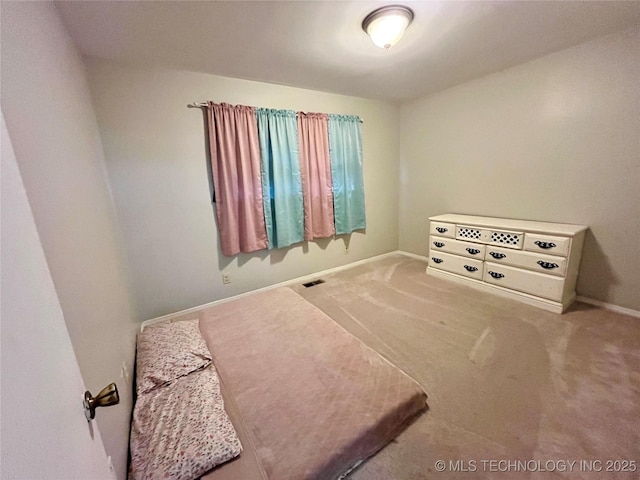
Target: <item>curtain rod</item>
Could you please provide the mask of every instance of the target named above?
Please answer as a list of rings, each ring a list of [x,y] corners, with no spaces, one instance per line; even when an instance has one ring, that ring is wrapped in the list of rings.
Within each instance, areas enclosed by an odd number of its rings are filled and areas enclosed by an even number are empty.
[[[192,103],[187,105],[188,108],[201,108],[208,107],[208,103],[204,102],[194,102]],[[363,121],[364,120],[360,119],[360,123],[363,123]]]

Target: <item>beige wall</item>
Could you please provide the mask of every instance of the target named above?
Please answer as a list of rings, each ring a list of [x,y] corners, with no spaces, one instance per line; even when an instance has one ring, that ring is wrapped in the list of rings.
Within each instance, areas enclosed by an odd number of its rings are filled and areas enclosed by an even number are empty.
[[[90,83],[105,151],[107,166],[132,273],[133,285],[140,321],[397,249],[398,243],[397,211],[398,201],[399,107],[390,104],[371,100],[184,71],[137,68],[86,58]],[[220,253],[208,178],[203,115],[199,109],[186,108],[188,103],[206,100],[274,108],[359,115],[363,118],[364,172],[367,219],[367,234],[355,233],[351,236],[349,255],[344,254],[345,239],[304,243],[285,250],[264,251],[228,259]],[[230,273],[232,282],[228,285],[222,285],[221,272]]]
[[[128,294],[113,205],[107,181],[100,138],[82,62],[71,42],[51,2],[2,2],[2,88],[1,97],[2,109],[43,248],[86,388],[95,394],[108,383],[116,381],[120,389],[121,402],[118,406],[99,410],[97,419],[107,453],[111,456],[119,478],[125,479],[129,425],[132,403],[131,384],[119,377],[123,360],[132,368],[134,355],[135,324]],[[43,403],[31,397],[24,408],[48,408]],[[77,416],[82,418],[83,414],[79,397]],[[47,387],[43,384],[42,399],[47,397]],[[40,295],[36,288],[31,295]]]
[[[427,255],[427,218],[432,215],[450,212],[589,225],[577,294],[640,311],[640,88],[640,36],[637,28],[598,39],[418,100],[401,105],[400,249]]]

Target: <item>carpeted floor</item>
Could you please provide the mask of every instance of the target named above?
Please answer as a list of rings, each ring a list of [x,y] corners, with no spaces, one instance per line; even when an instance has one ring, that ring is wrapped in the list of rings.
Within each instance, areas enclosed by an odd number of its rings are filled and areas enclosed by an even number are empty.
[[[429,409],[395,440],[351,475],[353,480],[466,479],[640,479],[640,319],[577,303],[563,316],[427,276],[424,262],[398,254],[322,278],[327,282],[310,288],[291,287],[420,383],[428,394]]]

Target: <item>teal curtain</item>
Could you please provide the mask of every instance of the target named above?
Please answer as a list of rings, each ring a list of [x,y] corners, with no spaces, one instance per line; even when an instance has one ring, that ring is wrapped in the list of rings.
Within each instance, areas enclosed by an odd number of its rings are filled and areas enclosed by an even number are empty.
[[[357,229],[366,229],[365,201],[363,180],[362,159],[361,120],[358,116],[330,114],[328,124],[332,182],[334,203],[335,230],[337,235],[350,233]]]
[[[298,153],[297,124],[296,113],[291,110],[279,110],[259,108],[256,111],[260,144],[264,212],[269,248],[282,248],[304,240],[304,216],[302,186]]]

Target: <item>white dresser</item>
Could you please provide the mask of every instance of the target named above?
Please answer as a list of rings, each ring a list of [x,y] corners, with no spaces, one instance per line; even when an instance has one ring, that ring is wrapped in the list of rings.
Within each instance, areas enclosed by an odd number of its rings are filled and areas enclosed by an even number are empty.
[[[430,217],[429,258],[427,274],[455,281],[511,298],[558,313],[564,312],[573,302],[576,296],[575,290],[585,233],[588,227],[579,225],[551,223],[451,214]]]

